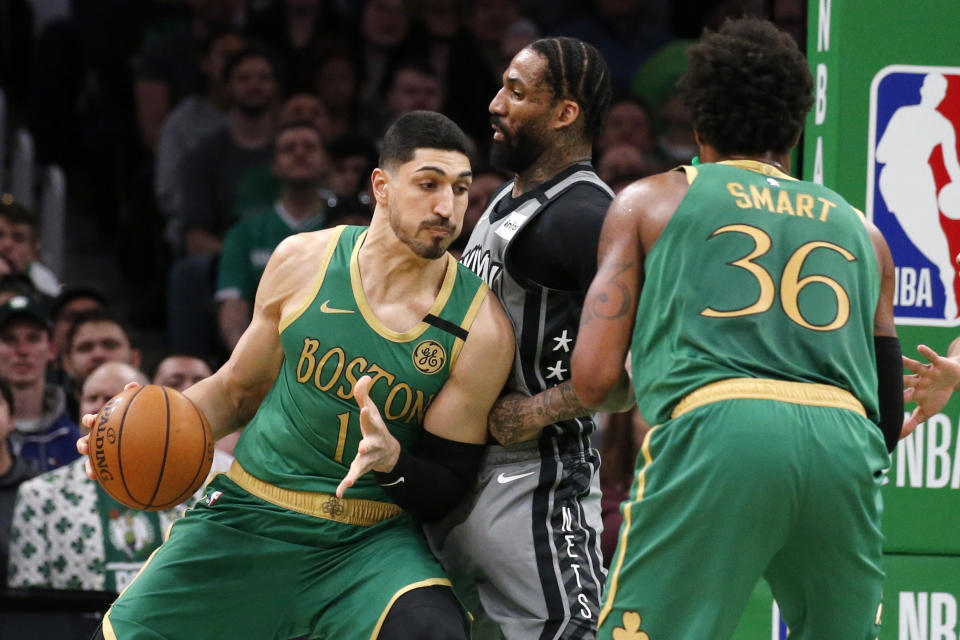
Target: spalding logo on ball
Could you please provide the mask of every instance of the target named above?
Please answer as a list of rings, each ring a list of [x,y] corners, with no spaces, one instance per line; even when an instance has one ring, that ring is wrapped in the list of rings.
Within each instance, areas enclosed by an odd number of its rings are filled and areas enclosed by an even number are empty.
[[[214,444],[209,424],[199,409],[182,393],[172,388],[155,385],[127,389],[110,400],[96,416],[90,437],[89,458],[98,481],[111,497],[130,508],[148,510],[164,510],[181,503],[197,491],[207,477],[212,463]]]

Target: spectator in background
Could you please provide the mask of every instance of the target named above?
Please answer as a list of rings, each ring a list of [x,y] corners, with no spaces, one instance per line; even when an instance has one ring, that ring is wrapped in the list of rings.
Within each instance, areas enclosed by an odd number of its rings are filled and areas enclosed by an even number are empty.
[[[504,60],[503,56],[502,45],[509,27],[520,19],[520,14],[515,0],[473,0],[467,23],[477,41],[489,67],[494,71],[495,77],[499,77],[508,65],[514,54],[530,42],[526,42],[515,50]]]
[[[358,43],[359,49],[357,57],[362,68],[362,80],[359,92],[360,106],[365,112],[375,107],[381,101],[381,89],[388,64],[394,53],[406,39],[408,27],[408,17],[404,0],[365,0],[361,14],[360,27],[360,35],[354,42]]]
[[[146,511],[130,509],[111,498],[97,482],[87,477],[84,468],[85,456],[70,464],[22,483],[19,489],[12,526],[9,569],[7,583],[10,587],[35,587],[75,590],[120,591],[130,582],[150,555],[160,544],[167,528],[181,516],[195,497],[184,504],[165,511]],[[112,362],[99,366],[84,382],[81,409],[83,413],[95,413],[130,381],[147,384],[148,380],[143,373],[127,364]]]
[[[633,146],[629,144],[615,144],[601,152],[597,160],[597,172],[601,179],[616,193],[634,181],[657,172],[654,166],[659,166],[647,161],[641,153]]]
[[[288,74],[289,84],[288,89],[292,92],[302,92],[311,90],[313,67],[312,50],[321,44],[326,38],[340,30],[341,21],[331,2],[320,0],[276,0],[262,10],[252,14],[248,23],[248,31],[251,36],[269,44],[278,52],[280,60]]]
[[[171,387],[181,392],[200,381],[212,375],[212,370],[209,364],[202,358],[186,354],[169,354],[161,359],[155,369],[153,376],[153,384]]]
[[[0,276],[0,305],[4,304],[12,298],[18,296],[25,296],[38,300],[43,300],[43,296],[37,290],[33,283],[27,275],[12,270],[5,275]]]
[[[653,116],[657,156],[667,166],[689,163],[697,151],[689,111],[677,94],[676,84],[687,68],[686,50],[694,43],[688,40],[676,40],[660,48],[640,69],[633,82],[633,91],[649,108],[648,112]]]
[[[411,29],[404,47],[405,56],[424,59],[440,78],[443,93],[442,112],[458,123],[465,132],[475,140],[486,140],[489,136],[489,115],[483,106],[499,85],[498,79],[483,54],[473,32],[464,25],[467,12],[464,0],[422,0],[417,18]]]
[[[78,415],[78,403],[82,387],[87,377],[102,364],[108,362],[118,362],[139,368],[141,358],[139,350],[133,347],[127,328],[111,311],[105,308],[94,308],[78,313],[68,331],[63,361],[63,367],[68,377],[68,390],[70,415]]]
[[[328,147],[330,159],[330,172],[329,185],[338,203],[345,200],[357,199],[364,205],[370,205],[371,199],[364,191],[369,186],[371,171],[376,167],[378,156],[376,148],[368,139],[358,135],[349,134],[334,140]]]
[[[165,119],[171,110],[186,96],[201,89],[201,72],[197,63],[203,42],[218,33],[240,26],[243,20],[243,0],[192,0],[193,18],[185,27],[146,44],[140,56],[135,84],[135,95],[137,119],[144,144],[151,150],[156,148]]]
[[[0,374],[9,384],[13,392],[16,430],[8,437],[12,452],[38,473],[56,468],[78,457],[75,444],[80,432],[78,425],[67,412],[66,392],[59,386],[47,383],[46,373],[49,362],[53,359],[52,327],[45,311],[37,302],[19,295],[0,307]]]
[[[58,278],[50,269],[38,262],[41,240],[40,221],[34,213],[14,201],[8,194],[4,194],[0,202],[0,253],[16,271],[27,275],[39,291],[50,296],[57,296],[61,286]]]
[[[541,36],[540,31],[534,22],[525,18],[521,18],[511,23],[505,31],[499,43],[498,54],[492,67],[495,76],[499,78],[507,68],[514,55]]]
[[[322,228],[325,220],[326,198],[320,188],[325,178],[327,158],[320,132],[309,122],[293,122],[281,128],[274,145],[273,171],[281,186],[281,197],[273,206],[262,212],[239,221],[228,232],[219,266],[215,298],[218,303],[218,321],[221,338],[230,353],[250,322],[254,299],[261,275],[273,250],[286,236],[305,231],[313,231]]]
[[[154,188],[158,210],[169,219],[173,219],[181,211],[183,204],[183,161],[203,137],[226,125],[228,121],[227,112],[231,105],[231,95],[229,86],[224,77],[224,69],[227,61],[238,54],[245,47],[245,39],[236,31],[225,31],[205,40],[199,63],[205,86],[200,90],[185,97],[172,111],[162,126],[156,151]],[[179,235],[173,235],[170,239],[178,246]]]
[[[171,387],[181,392],[200,381],[212,375],[212,370],[209,364],[201,358],[185,354],[172,354],[165,357],[158,363],[153,376],[153,384]],[[216,473],[228,471],[233,459],[232,453],[242,429],[223,437],[216,441],[213,462],[211,466],[210,477]]]
[[[652,122],[648,109],[641,99],[635,96],[627,94],[615,98],[611,104],[610,110],[605,120],[601,134],[595,146],[595,150],[601,153],[608,148],[616,144],[627,144],[633,146],[642,156],[648,156],[655,153],[656,145]]]
[[[35,475],[31,468],[20,458],[13,455],[8,439],[9,435],[14,431],[14,400],[10,385],[0,377],[0,589],[5,585],[13,510],[18,486],[24,481]]]
[[[270,144],[274,134],[279,95],[279,70],[273,57],[267,50],[250,45],[229,60],[223,71],[233,99],[227,126],[203,138],[186,158],[184,166],[184,195],[182,217],[185,250],[188,255],[219,254],[224,234],[231,224],[235,189],[244,174],[268,162],[270,157]]]
[[[358,110],[358,71],[356,62],[345,47],[335,45],[316,51],[312,89],[326,107],[328,113],[330,138],[335,138],[353,132]]]
[[[245,174],[269,163],[279,95],[278,69],[272,56],[264,48],[248,47],[232,58],[223,70],[234,100],[230,113],[228,126],[205,137],[185,160],[184,202],[182,215],[183,239],[186,255],[174,262],[169,274],[167,305],[167,324],[172,348],[210,355],[216,352],[218,342],[212,298],[217,260],[226,231],[234,221],[235,193]]]
[[[248,171],[238,183],[234,200],[233,220],[240,221],[250,216],[259,214],[266,208],[272,208],[281,194],[281,184],[274,172],[273,164],[267,163],[257,168]],[[308,93],[298,93],[287,99],[280,110],[279,127],[292,122],[309,122],[316,128],[325,143],[328,138],[329,121],[327,110],[318,97]],[[326,179],[329,172],[329,163],[325,152],[322,186],[327,197],[333,195],[326,190]]]
[[[635,75],[643,63],[662,45],[670,39],[670,33],[649,18],[655,4],[647,0],[592,0],[592,15],[560,28],[560,32],[564,35],[575,37],[591,43],[600,51],[612,71],[614,93],[627,92]]]
[[[53,323],[53,341],[57,359],[56,364],[57,368],[62,368],[62,360],[67,349],[67,335],[80,314],[93,309],[102,309],[108,307],[106,298],[99,292],[94,289],[85,287],[71,287],[63,290],[51,306],[51,316]]]
[[[374,109],[368,110],[361,128],[363,133],[372,139],[379,140],[388,126],[400,116],[415,110],[440,111],[444,103],[444,87],[439,75],[424,58],[408,58],[395,61],[385,76],[383,88],[383,102]]]

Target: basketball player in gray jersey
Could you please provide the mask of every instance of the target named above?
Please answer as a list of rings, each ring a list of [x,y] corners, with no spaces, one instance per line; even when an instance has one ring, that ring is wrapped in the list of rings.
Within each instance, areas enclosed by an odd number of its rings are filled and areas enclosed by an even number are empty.
[[[473,494],[446,521],[427,527],[434,551],[450,573],[456,589],[474,615],[474,639],[594,639],[604,575],[599,546],[601,519],[597,453],[588,440],[595,427],[591,414],[580,405],[570,383],[570,360],[585,294],[595,271],[600,228],[613,194],[590,165],[591,149],[611,99],[610,72],[601,56],[591,45],[569,37],[537,40],[517,54],[503,75],[503,85],[489,106],[494,131],[491,162],[516,176],[494,192],[460,260],[484,279],[502,302],[517,335],[513,376],[490,416],[489,427],[493,439]],[[619,410],[632,403],[627,389],[609,408]]]

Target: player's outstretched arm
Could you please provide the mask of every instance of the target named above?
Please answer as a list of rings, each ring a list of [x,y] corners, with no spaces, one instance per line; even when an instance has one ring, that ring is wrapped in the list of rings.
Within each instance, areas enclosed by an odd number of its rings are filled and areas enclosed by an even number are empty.
[[[924,422],[944,408],[952,394],[960,385],[960,337],[951,344],[946,356],[941,356],[925,345],[918,345],[918,352],[929,362],[925,363],[903,356],[903,366],[913,374],[904,375],[904,402],[916,402],[917,406],[903,426],[903,436],[909,435],[920,423]]]
[[[635,184],[619,194],[612,203],[603,226],[598,253],[598,271],[588,291],[572,358],[572,381],[577,396],[583,405],[592,408],[601,407],[625,396],[633,399],[624,365],[632,333],[643,276],[643,246],[641,242],[637,213],[642,208],[647,192],[647,186]]]
[[[361,425],[364,436],[358,458],[365,457],[360,469],[351,467],[348,476],[338,489],[338,495],[366,470],[373,470],[380,485],[393,500],[419,520],[426,522],[438,520],[458,504],[476,480],[486,439],[487,416],[506,380],[513,362],[514,340],[510,323],[495,297],[488,292],[450,376],[428,409],[424,419],[424,433],[418,447],[411,451],[400,449],[381,423],[378,410],[365,395],[363,385],[358,381],[355,392],[362,408]],[[365,427],[364,418],[370,421]]]
[[[289,312],[309,296],[319,268],[330,230],[287,237],[274,251],[266,267],[257,290],[251,322],[240,338],[229,359],[214,375],[187,389],[185,393],[204,413],[210,423],[215,440],[244,426],[252,417],[276,378],[283,360],[283,353],[280,338],[279,325],[284,313]]]

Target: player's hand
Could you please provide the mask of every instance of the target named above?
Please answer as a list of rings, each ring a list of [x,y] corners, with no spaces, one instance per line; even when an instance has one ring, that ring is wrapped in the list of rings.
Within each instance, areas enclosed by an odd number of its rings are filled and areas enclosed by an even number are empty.
[[[918,345],[918,351],[930,364],[925,364],[913,359],[903,356],[904,367],[913,373],[904,375],[904,402],[917,402],[917,406],[904,424],[900,435],[901,439],[911,434],[919,424],[923,423],[942,409],[947,403],[960,380],[960,362],[948,357],[942,357],[925,345]]]
[[[89,445],[90,433],[92,432],[96,417],[96,414],[86,414],[81,417],[81,427],[85,434],[77,441],[76,445],[78,452],[82,455],[89,456]],[[93,470],[89,457],[87,457],[85,464],[85,472],[88,478],[95,481],[97,478]],[[129,382],[124,386],[124,391],[132,388],[136,388],[140,386],[138,382]]]
[[[358,446],[358,453],[351,464],[347,474],[336,490],[337,497],[342,498],[345,491],[355,483],[358,478],[370,471],[390,472],[396,464],[400,453],[400,444],[387,429],[375,404],[369,396],[371,380],[370,376],[364,376],[357,381],[354,390],[354,396],[360,408],[360,425],[362,438]]]

